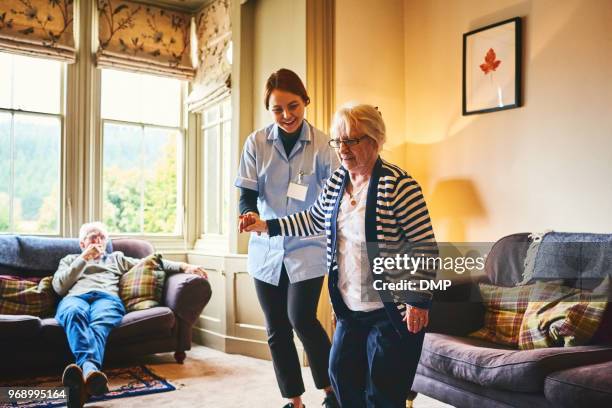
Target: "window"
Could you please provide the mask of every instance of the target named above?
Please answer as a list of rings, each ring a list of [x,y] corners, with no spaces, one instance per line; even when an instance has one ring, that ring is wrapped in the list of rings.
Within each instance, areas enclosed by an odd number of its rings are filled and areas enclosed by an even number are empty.
[[[223,100],[205,108],[202,113],[202,138],[203,176],[204,184],[202,200],[203,204],[203,222],[201,227],[204,234],[226,235],[228,231],[230,186],[234,183],[229,180],[230,170],[231,114],[231,103],[229,95]]]
[[[112,233],[180,235],[182,231],[183,207],[182,179],[184,134],[182,124],[182,107],[183,83],[179,80],[105,69],[102,72],[102,98],[101,109],[103,140],[103,210],[103,219]]]
[[[57,61],[0,53],[0,233],[59,234],[60,225],[61,169],[61,151],[63,128],[63,86],[64,64]]]

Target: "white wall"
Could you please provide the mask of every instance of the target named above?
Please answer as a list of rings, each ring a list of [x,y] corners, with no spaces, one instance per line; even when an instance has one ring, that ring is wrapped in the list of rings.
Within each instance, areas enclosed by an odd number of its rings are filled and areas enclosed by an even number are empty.
[[[526,1],[498,0],[494,2],[483,0],[406,0],[404,12],[406,56],[406,157],[427,193],[437,234],[441,239],[492,240],[513,232],[543,230],[612,232],[612,31],[612,2],[608,0],[538,0]],[[461,117],[461,83],[462,33],[515,16],[524,16],[524,106],[519,109]]]
[[[400,165],[405,165],[404,149],[402,146],[405,133],[405,109],[403,4],[402,0],[373,1],[369,0],[336,0],[336,73],[336,102],[338,106],[350,101],[357,101],[378,106],[382,113],[387,127],[388,141],[383,152],[383,157]]]
[[[258,129],[270,123],[271,119],[263,103],[263,98],[266,80],[271,73],[281,68],[287,68],[296,72],[305,82],[306,74],[306,0],[256,0],[255,6],[254,21],[253,89],[254,129]]]

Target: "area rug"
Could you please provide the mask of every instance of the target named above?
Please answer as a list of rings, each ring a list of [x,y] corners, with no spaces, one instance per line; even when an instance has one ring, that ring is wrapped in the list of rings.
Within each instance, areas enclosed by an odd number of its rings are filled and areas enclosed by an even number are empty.
[[[102,396],[96,397],[91,397],[87,402],[92,402],[137,396],[172,391],[177,389],[165,379],[157,375],[145,366],[132,366],[134,367],[108,369],[104,371],[109,380],[109,386],[110,392]],[[0,387],[62,387],[61,380],[61,376],[52,376],[48,377],[40,377],[12,382],[0,383]],[[66,399],[56,399],[58,400],[35,401],[37,400],[15,403],[0,403],[0,407],[39,408],[50,408],[64,406],[66,405]]]

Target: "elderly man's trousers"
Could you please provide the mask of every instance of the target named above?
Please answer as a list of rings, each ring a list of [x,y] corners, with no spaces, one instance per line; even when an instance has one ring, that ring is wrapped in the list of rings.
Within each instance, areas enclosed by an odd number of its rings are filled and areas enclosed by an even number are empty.
[[[107,338],[111,330],[120,324],[125,313],[125,309],[119,297],[99,291],[93,291],[74,296],[67,296],[62,299],[58,306],[55,318],[66,333],[69,346],[75,358],[77,364],[82,367],[84,361],[92,361],[99,369],[102,365]]]

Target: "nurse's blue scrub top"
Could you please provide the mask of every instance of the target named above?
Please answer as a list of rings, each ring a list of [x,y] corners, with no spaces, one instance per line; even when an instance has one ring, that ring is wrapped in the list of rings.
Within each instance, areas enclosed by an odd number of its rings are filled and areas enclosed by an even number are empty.
[[[286,216],[306,209],[315,202],[326,181],[339,165],[336,153],[328,145],[329,137],[305,121],[300,134],[288,158],[275,123],[249,135],[245,143],[235,184],[236,187],[247,188],[258,192],[258,207],[260,218],[264,220]],[[325,234],[303,237],[270,237],[266,234],[251,233],[248,251],[248,273],[258,280],[277,286],[279,282],[283,261],[287,270],[289,281],[293,283],[322,276],[326,273]],[[287,196],[290,182],[298,182],[301,174],[301,184],[308,186],[305,202]]]

